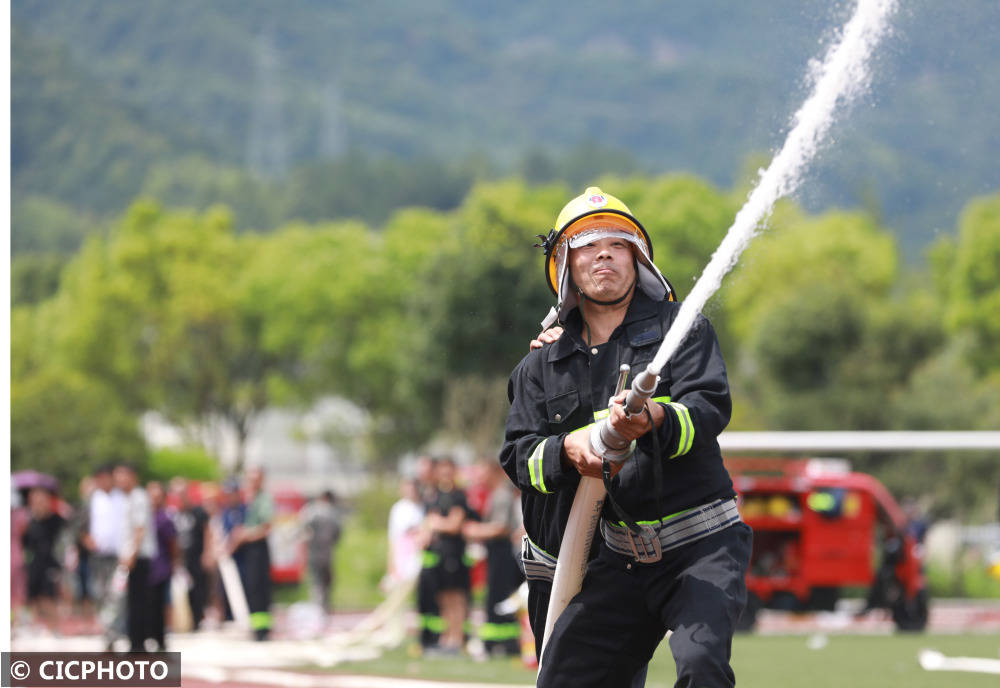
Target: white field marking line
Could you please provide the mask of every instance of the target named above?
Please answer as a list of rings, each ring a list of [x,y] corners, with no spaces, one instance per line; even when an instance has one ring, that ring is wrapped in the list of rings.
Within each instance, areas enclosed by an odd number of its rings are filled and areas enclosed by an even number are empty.
[[[244,682],[265,685],[283,686],[290,688],[480,688],[531,688],[529,684],[521,685],[486,683],[469,683],[434,680],[423,680],[377,676],[357,675],[308,674],[286,671],[257,669],[221,671],[217,669],[199,668],[183,672],[185,676],[216,683],[229,682]]]
[[[918,654],[918,661],[923,669],[929,671],[957,671],[1000,675],[1000,659],[969,657],[949,657],[935,650],[925,649]]]
[[[279,669],[312,664],[322,667],[329,667],[345,661],[358,661],[376,659],[381,653],[381,648],[364,645],[333,647],[326,644],[321,640],[275,640],[268,643],[267,651],[263,652],[260,644],[249,640],[230,640],[189,638],[182,642],[172,642],[170,648],[183,654],[185,667],[197,668],[262,669]]]

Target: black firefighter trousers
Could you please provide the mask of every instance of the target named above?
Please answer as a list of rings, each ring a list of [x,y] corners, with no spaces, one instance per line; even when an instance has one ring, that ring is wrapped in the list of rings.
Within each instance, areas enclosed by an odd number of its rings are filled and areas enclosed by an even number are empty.
[[[729,528],[682,547],[664,553],[661,562],[645,565],[612,551],[602,544],[599,556],[590,563],[583,586],[557,621],[545,650],[537,686],[547,688],[628,687],[637,671],[647,664],[668,629],[673,631],[669,643],[677,668],[676,688],[729,688],[735,685],[735,675],[729,664],[733,631],[746,601],[745,575],[750,561],[752,530],[740,521]]]

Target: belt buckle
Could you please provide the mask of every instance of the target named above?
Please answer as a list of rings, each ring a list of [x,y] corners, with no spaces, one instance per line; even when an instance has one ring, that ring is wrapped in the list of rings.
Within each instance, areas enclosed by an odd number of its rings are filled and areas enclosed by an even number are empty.
[[[656,532],[648,525],[640,526],[640,533],[638,545],[635,537],[630,529],[626,529],[626,536],[632,551],[632,554],[639,563],[648,564],[657,562],[662,559],[662,550],[660,541]]]

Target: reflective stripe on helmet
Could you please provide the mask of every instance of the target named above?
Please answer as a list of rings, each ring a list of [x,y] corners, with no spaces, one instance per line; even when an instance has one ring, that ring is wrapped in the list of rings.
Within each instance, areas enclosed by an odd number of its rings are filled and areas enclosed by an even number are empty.
[[[569,248],[578,248],[603,239],[621,239],[629,242],[636,246],[639,250],[644,251],[645,247],[640,238],[634,233],[628,232],[602,223],[598,225],[575,234],[569,238],[568,243]]]

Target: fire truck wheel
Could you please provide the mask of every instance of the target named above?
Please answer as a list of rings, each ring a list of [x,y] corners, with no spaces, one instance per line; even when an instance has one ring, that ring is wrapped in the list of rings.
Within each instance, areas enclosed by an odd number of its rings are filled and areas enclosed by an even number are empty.
[[[811,610],[830,611],[834,611],[840,596],[840,589],[836,587],[828,587],[818,586],[811,589],[806,608]]]
[[[919,591],[913,598],[907,599],[902,596],[892,605],[892,614],[897,630],[905,632],[920,632],[926,628],[929,612],[928,596],[926,589]]]
[[[747,602],[741,616],[737,622],[735,629],[738,632],[748,632],[752,631],[756,623],[758,611],[763,607],[763,603],[759,596],[752,592],[748,592]]]

